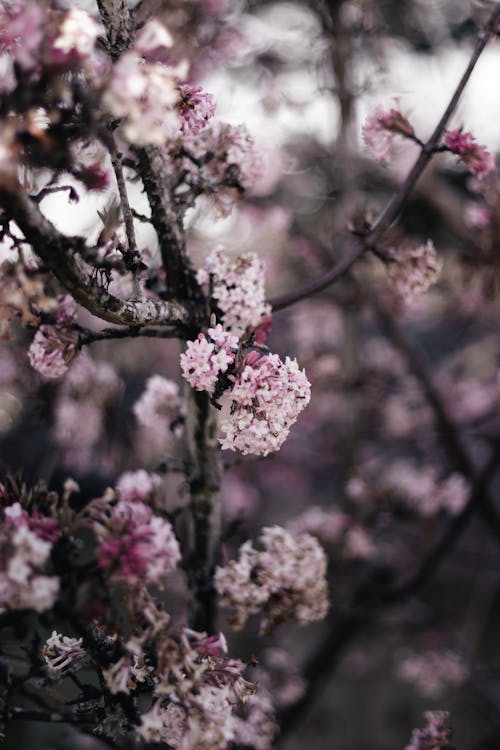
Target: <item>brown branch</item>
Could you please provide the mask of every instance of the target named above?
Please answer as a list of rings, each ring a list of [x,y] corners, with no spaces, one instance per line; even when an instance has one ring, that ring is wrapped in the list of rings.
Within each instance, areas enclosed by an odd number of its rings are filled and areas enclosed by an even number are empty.
[[[190,298],[202,295],[200,290],[186,252],[183,220],[172,198],[172,182],[167,172],[163,156],[160,149],[154,145],[135,150],[139,161],[139,171],[149,202],[151,213],[150,221],[157,234],[162,261],[166,274],[167,295],[171,298]]]
[[[373,570],[359,586],[353,598],[353,603],[349,611],[344,613],[335,612],[327,634],[308,659],[302,672],[307,685],[305,692],[298,701],[285,708],[278,717],[280,732],[276,746],[278,746],[303,719],[305,712],[312,706],[342,655],[345,646],[357,636],[361,630],[374,623],[380,610],[385,606],[392,606],[421,591],[434,575],[460,536],[487,489],[497,467],[500,451],[496,450],[479,475],[471,490],[469,501],[460,515],[452,519],[440,538],[421,560],[415,572],[405,582],[386,591],[373,583]]]
[[[393,345],[404,357],[411,371],[419,383],[425,396],[431,407],[445,445],[452,459],[459,470],[472,482],[478,482],[480,475],[475,463],[458,429],[448,411],[446,404],[434,383],[428,368],[425,362],[417,350],[405,336],[395,320],[383,307],[375,296],[364,292],[378,319],[382,329],[388,339]],[[485,491],[480,495],[479,510],[483,519],[498,538],[500,538],[500,519],[493,500],[489,493]]]
[[[9,192],[0,189],[0,204],[5,210],[8,216],[17,224],[36,253],[59,281],[72,295],[76,301],[96,316],[111,323],[133,327],[148,325],[185,324],[189,323],[189,314],[186,308],[180,303],[143,298],[124,301],[114,296],[91,275],[82,255],[85,246],[83,238],[65,236],[43,215],[36,204],[23,191]]]
[[[138,255],[133,216],[128,198],[122,163],[121,159],[121,155],[117,150],[115,142],[112,134],[110,134],[108,146],[120,197],[121,209],[126,231],[128,246],[128,251],[134,255]]]
[[[79,345],[84,346],[98,341],[140,337],[169,339],[174,338],[181,338],[184,334],[184,330],[179,327],[171,328],[146,328],[138,327],[103,329],[99,331],[95,331],[79,326],[74,326],[79,336]]]
[[[295,290],[271,299],[270,303],[275,311],[289,306],[300,300],[325,289],[344,275],[364,252],[374,247],[398,216],[415,184],[435,153],[447,124],[450,119],[480,57],[500,18],[500,3],[497,3],[488,22],[479,34],[469,62],[436,128],[421,150],[413,166],[398,190],[393,196],[376,222],[363,238],[353,242],[345,257],[340,260],[335,266],[317,279],[310,282]]]
[[[188,479],[191,493],[191,507],[193,523],[191,534],[189,555],[186,566],[191,593],[191,603],[190,624],[194,629],[213,633],[215,626],[216,598],[212,581],[221,530],[221,504],[220,500],[221,470],[220,452],[217,439],[217,412],[211,404],[209,394],[189,389],[188,406],[186,425],[187,445],[186,463],[191,468]]]
[[[473,485],[467,502],[460,514],[452,518],[442,535],[426,554],[415,571],[408,579],[382,595],[383,601],[394,602],[408,595],[416,593],[424,587],[435,573],[439,565],[452,549],[474,513],[480,505],[497,468],[500,456],[500,445],[496,447],[486,465],[480,473]]]

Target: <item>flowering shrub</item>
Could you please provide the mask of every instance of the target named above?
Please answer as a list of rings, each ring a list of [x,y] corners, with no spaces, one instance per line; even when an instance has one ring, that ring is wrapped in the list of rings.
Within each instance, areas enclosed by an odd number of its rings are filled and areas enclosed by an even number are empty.
[[[500,190],[493,131],[465,130],[453,118],[473,119],[461,97],[479,58],[500,33],[500,3],[493,3],[476,32],[465,1],[423,10],[422,2],[232,2],[228,0],[55,2],[5,0],[0,9],[0,477],[0,743],[83,748],[206,750],[270,750],[285,742],[333,747],[405,746],[415,691],[429,702],[424,728],[414,729],[406,750],[452,750],[448,712],[462,750],[498,746],[495,564],[500,522],[496,492],[499,463],[498,249]],[[395,79],[404,49],[417,69],[427,57],[447,66],[456,39],[474,46],[447,104],[435,114],[432,98],[439,88],[418,73],[409,88]],[[380,740],[370,712],[337,722],[339,712],[372,699],[376,683],[383,715],[399,717]],[[320,695],[336,720],[330,738],[327,718],[299,726]],[[362,126],[356,119],[369,97],[386,97],[391,88],[402,96],[391,108],[375,104]],[[48,728],[32,735],[24,729],[31,721]]]

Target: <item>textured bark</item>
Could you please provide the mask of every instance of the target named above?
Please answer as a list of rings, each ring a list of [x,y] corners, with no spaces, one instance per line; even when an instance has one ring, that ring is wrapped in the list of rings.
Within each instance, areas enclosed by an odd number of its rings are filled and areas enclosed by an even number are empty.
[[[98,317],[111,323],[130,326],[177,324],[187,324],[189,319],[188,311],[182,304],[175,302],[167,302],[145,298],[123,301],[113,295],[90,274],[89,268],[82,256],[85,241],[80,237],[68,237],[59,232],[54,226],[41,212],[36,204],[22,191],[9,193],[0,190],[0,204],[6,211],[8,216],[17,223],[25,238],[31,245],[34,251],[77,302]]]
[[[98,8],[105,27],[109,45],[109,51],[112,57],[117,57],[131,45],[134,39],[134,28],[133,21],[128,6],[127,0],[97,0]]]
[[[190,390],[188,395],[187,436],[187,456],[190,469],[189,482],[191,493],[192,524],[188,565],[188,574],[191,592],[191,614],[190,623],[193,628],[211,633],[215,627],[215,592],[213,586],[213,575],[221,532],[221,511],[220,494],[221,474],[220,451],[217,441],[217,411],[210,403],[210,398],[207,393]]]
[[[185,237],[182,219],[179,215],[171,197],[172,191],[171,179],[167,172],[161,150],[157,147],[150,146],[137,150],[140,167],[140,173],[151,209],[151,221],[157,233],[162,260],[166,273],[167,294],[171,298],[190,298],[200,294],[185,248]]]

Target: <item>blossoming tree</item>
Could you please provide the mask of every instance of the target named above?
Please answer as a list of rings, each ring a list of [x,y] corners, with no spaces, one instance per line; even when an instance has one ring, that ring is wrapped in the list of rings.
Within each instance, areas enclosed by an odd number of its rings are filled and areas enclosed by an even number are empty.
[[[0,648],[0,715],[9,732],[29,721],[59,722],[74,727],[73,746],[145,747],[153,742],[181,750],[222,750],[243,747],[265,750],[282,741],[318,694],[343,648],[392,608],[412,601],[430,580],[473,516],[499,538],[500,519],[490,487],[500,457],[482,416],[498,396],[493,386],[461,391],[453,362],[438,384],[397,321],[414,302],[427,321],[417,301],[437,283],[444,264],[436,239],[405,228],[401,216],[430,163],[451,155],[469,179],[469,218],[484,256],[493,255],[498,187],[494,156],[463,127],[451,124],[456,106],[482,52],[499,30],[500,4],[494,5],[479,31],[470,60],[444,112],[425,142],[401,107],[379,107],[365,120],[361,137],[376,162],[390,165],[399,143],[415,158],[375,218],[361,207],[350,174],[354,92],[346,78],[350,39],[369,31],[370,13],[363,3],[314,3],[315,27],[328,48],[341,114],[337,150],[340,209],[329,229],[287,214],[283,170],[259,151],[248,128],[219,120],[214,96],[202,88],[203,77],[231,59],[242,11],[221,0],[129,4],[124,0],[97,0],[97,8],[8,0],[0,6],[1,95],[0,164],[0,223],[4,258],[0,270],[0,325],[5,344],[0,365],[0,381],[14,401],[0,401],[7,473],[0,483],[0,627],[6,641]],[[466,661],[457,651],[432,646],[398,656],[397,673],[432,699],[469,679]],[[29,435],[19,402],[50,403],[50,439],[43,460],[25,463],[26,476],[13,473],[16,423]],[[294,628],[325,623],[301,670],[281,648],[252,657],[288,621]],[[270,299],[264,275],[275,260],[265,241],[268,234],[288,249],[304,282]],[[452,750],[445,711],[427,711],[424,728],[414,730],[407,750]],[[388,524],[406,524],[434,539],[413,555],[387,543]],[[245,199],[227,244],[216,244],[199,226],[228,218]],[[263,511],[260,527],[245,520],[258,505],[258,494],[290,501],[289,513]],[[71,203],[92,214],[92,230],[72,233],[62,226]],[[317,483],[334,476],[339,502],[318,501]],[[375,320],[396,354],[388,354],[370,329]],[[276,456],[289,436],[298,448],[281,464]],[[367,325],[362,364],[353,346]],[[228,653],[227,633],[247,628],[248,639],[235,635]],[[239,243],[246,221],[254,240]],[[470,405],[455,417],[452,400]],[[290,308],[289,324],[280,323],[279,312]],[[309,462],[312,470],[306,483],[301,466]],[[260,478],[260,467],[271,467],[268,481]],[[447,221],[448,206],[432,206]]]

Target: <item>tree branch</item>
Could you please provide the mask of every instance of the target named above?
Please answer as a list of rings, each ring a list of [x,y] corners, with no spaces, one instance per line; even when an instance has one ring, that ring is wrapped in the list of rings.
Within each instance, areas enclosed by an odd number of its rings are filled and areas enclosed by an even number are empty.
[[[200,299],[201,293],[186,252],[185,239],[182,216],[178,212],[172,198],[172,188],[171,181],[166,169],[164,160],[160,149],[154,146],[148,146],[135,150],[139,160],[140,174],[149,201],[151,212],[151,222],[157,234],[163,264],[166,274],[167,295],[171,298],[192,298],[197,295]]]
[[[292,291],[271,299],[270,303],[274,311],[282,309],[323,290],[343,276],[363,253],[375,246],[400,213],[411,191],[433,156],[447,124],[480,57],[500,18],[500,3],[497,3],[488,22],[480,32],[468,64],[440,120],[431,136],[422,148],[413,166],[398,190],[393,196],[376,222],[363,238],[353,242],[346,255],[331,269],[318,278]]]
[[[119,192],[120,197],[121,209],[126,231],[129,253],[138,256],[138,252],[133,218],[127,192],[121,159],[121,154],[118,153],[114,139],[111,133],[108,146]]]
[[[88,267],[81,254],[84,248],[84,240],[80,237],[68,237],[59,232],[54,226],[41,212],[38,207],[23,191],[11,192],[0,190],[0,202],[11,219],[15,221],[34,250],[63,286],[70,292],[77,302],[98,317],[111,323],[132,327],[149,325],[188,324],[190,317],[188,310],[180,303],[173,301],[168,302],[149,298],[143,298],[124,301],[111,294],[89,274]]]
[[[366,296],[378,319],[383,331],[391,343],[404,357],[411,371],[419,382],[423,392],[431,407],[449,453],[457,468],[470,480],[475,483],[479,482],[480,475],[473,459],[448,411],[447,407],[433,381],[425,362],[411,343],[405,336],[394,319],[383,307],[373,295],[369,295],[365,292]],[[485,491],[480,495],[479,510],[483,519],[498,538],[500,538],[500,520],[492,497]]]

